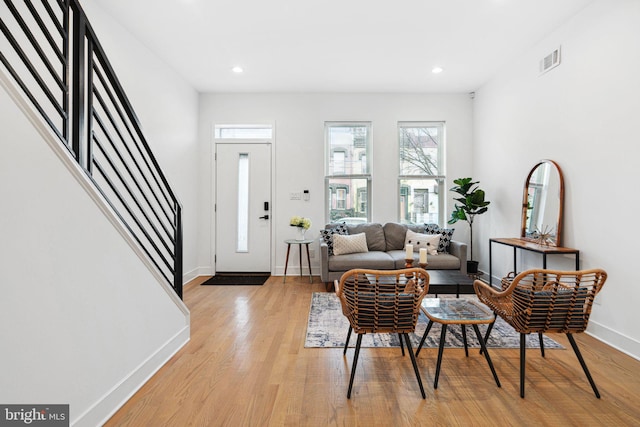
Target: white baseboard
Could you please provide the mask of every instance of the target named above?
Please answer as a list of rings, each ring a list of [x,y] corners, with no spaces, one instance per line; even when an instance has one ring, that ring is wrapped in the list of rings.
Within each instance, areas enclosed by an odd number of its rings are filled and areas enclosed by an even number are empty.
[[[620,351],[637,360],[640,360],[640,342],[630,337],[626,336],[603,325],[597,322],[590,320],[586,333],[608,345]]]
[[[210,267],[198,267],[188,272],[183,274],[183,285],[185,285],[191,281],[199,277],[204,276],[212,276],[214,273]]]
[[[82,414],[75,419],[71,419],[71,425],[75,427],[93,427],[98,425],[102,425],[114,414],[163,366],[190,340],[190,326],[188,322],[184,328],[171,338],[160,348],[118,384],[117,384],[92,406]]]
[[[288,266],[287,271],[287,276],[300,275],[300,270],[299,266]],[[284,276],[284,266],[275,267],[275,271],[271,275],[280,276]],[[312,275],[316,276],[320,276],[320,269],[312,266],[311,271]],[[309,275],[309,270],[307,266],[302,266],[302,276]]]

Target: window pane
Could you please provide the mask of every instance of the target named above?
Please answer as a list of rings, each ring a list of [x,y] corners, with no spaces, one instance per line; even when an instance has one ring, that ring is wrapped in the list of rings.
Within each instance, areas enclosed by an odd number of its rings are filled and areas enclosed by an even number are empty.
[[[399,131],[400,159],[400,175],[422,175],[435,176],[442,175],[441,170],[441,154],[440,154],[443,129],[440,124],[426,125],[418,125],[414,126],[399,124]]]
[[[344,221],[350,223],[361,223],[366,222],[370,219],[369,202],[371,187],[370,165],[371,127],[370,122],[325,122],[326,159],[325,192],[327,198],[326,213],[328,222]]]
[[[273,131],[271,126],[249,125],[215,125],[214,139],[272,139]]]
[[[369,132],[369,126],[366,124],[361,125],[355,124],[329,124],[327,128],[327,137],[329,156],[328,175],[346,175],[367,174],[369,168],[367,162],[367,156]]]
[[[346,222],[350,224],[367,222],[368,204],[368,180],[360,178],[356,179],[344,178],[328,178],[329,198],[328,202],[329,208],[330,222]]]
[[[441,224],[441,215],[443,201],[440,197],[444,190],[444,180],[440,179],[402,179],[400,182],[400,214],[401,222],[413,224],[434,223]]]
[[[248,239],[249,207],[249,156],[246,152],[239,155],[238,164],[238,216],[237,220],[238,224],[237,237],[237,252],[248,252]]]

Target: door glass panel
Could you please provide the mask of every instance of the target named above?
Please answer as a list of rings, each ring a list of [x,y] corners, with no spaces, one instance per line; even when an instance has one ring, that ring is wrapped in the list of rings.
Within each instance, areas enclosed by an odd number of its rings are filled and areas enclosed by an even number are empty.
[[[248,238],[249,216],[249,157],[248,153],[240,153],[238,161],[238,216],[237,221],[238,225],[237,236],[237,252],[248,252]]]

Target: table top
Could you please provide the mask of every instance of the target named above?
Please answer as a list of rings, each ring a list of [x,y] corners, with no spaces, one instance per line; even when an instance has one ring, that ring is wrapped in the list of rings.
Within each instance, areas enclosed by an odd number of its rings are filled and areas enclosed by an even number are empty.
[[[485,305],[478,301],[464,298],[424,298],[421,305],[421,309],[429,319],[435,322],[445,324],[485,324],[492,323],[496,317]]]
[[[578,249],[556,246],[548,246],[539,244],[532,240],[521,238],[489,238],[490,242],[493,242],[523,249],[540,253],[557,254],[575,254],[580,253]]]
[[[284,241],[287,244],[309,244],[314,242],[314,239],[306,239],[302,240],[292,239],[288,239]]]
[[[430,277],[429,284],[436,286],[443,285],[472,285],[474,281],[474,278],[462,273],[458,270],[426,270]],[[393,283],[395,280],[395,276],[384,276],[380,278],[382,283]],[[400,283],[404,283],[404,278],[403,275],[400,279]],[[375,278],[372,274],[370,278],[372,282]]]

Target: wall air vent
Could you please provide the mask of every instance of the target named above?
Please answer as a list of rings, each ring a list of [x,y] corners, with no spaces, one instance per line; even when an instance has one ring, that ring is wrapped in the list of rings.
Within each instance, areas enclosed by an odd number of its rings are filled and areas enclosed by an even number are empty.
[[[540,61],[540,65],[539,70],[541,75],[556,67],[560,64],[560,47],[558,47]]]

